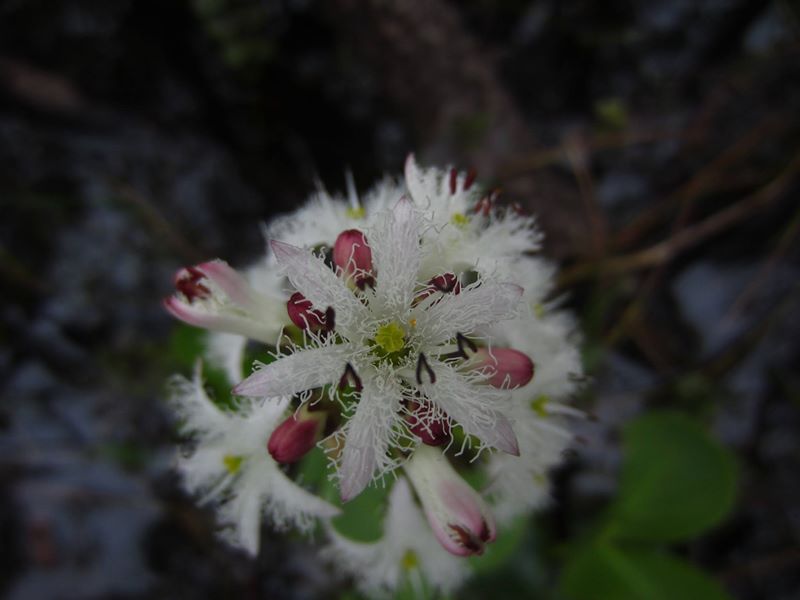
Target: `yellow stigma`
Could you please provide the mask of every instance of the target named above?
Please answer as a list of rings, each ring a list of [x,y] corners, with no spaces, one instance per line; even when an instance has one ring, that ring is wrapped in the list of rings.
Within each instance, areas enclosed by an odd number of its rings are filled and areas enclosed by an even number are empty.
[[[416,328],[417,323],[417,319],[415,318],[411,318],[409,321],[409,323],[410,327],[415,328]]]
[[[225,467],[230,474],[234,474],[238,472],[244,460],[244,456],[232,455],[225,455],[223,458],[223,463]]]
[[[355,207],[351,207],[347,208],[346,213],[347,216],[353,219],[361,219],[365,217],[365,208],[362,206]]]
[[[402,567],[406,570],[411,570],[417,567],[419,562],[416,554],[413,550],[409,549],[405,553],[402,558],[401,563]]]
[[[459,227],[465,227],[469,222],[469,217],[468,217],[462,213],[454,213],[451,218],[453,224]]]
[[[393,353],[401,350],[405,347],[404,331],[400,324],[395,321],[390,322],[390,323],[380,326],[377,331],[374,339],[376,344],[387,353]]]

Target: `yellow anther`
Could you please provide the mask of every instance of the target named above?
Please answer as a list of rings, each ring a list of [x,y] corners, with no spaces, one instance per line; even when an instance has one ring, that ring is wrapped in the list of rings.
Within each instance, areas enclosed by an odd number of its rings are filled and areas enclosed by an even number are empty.
[[[408,571],[417,568],[419,563],[418,557],[414,551],[409,548],[404,554],[401,560],[401,564],[404,570]]]
[[[244,460],[244,456],[232,455],[225,455],[223,458],[223,463],[226,469],[230,474],[234,474],[238,472]]]
[[[366,212],[364,206],[358,206],[356,207],[351,207],[347,208],[346,213],[347,216],[353,219],[363,219]]]
[[[532,400],[531,405],[532,410],[539,416],[544,418],[549,415],[546,409],[546,406],[549,401],[549,397],[546,395],[541,395]]]
[[[469,224],[469,218],[462,213],[454,213],[451,218],[451,222],[455,225],[459,227],[464,227]]]

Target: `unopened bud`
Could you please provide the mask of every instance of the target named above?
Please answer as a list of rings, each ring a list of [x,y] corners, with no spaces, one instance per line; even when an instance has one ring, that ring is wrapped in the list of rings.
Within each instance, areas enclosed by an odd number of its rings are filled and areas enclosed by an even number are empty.
[[[479,370],[490,376],[487,383],[497,388],[514,388],[523,386],[530,382],[534,374],[534,363],[527,355],[514,349],[494,347],[490,349],[480,347],[470,359],[470,369]]]
[[[405,465],[405,470],[414,487],[421,502],[428,521],[437,539],[446,550],[455,555],[462,556],[482,554],[486,544],[496,540],[496,529],[494,521],[487,505],[479,493],[458,475],[440,450],[424,445],[417,448],[414,454]]]
[[[305,407],[288,417],[273,431],[268,441],[267,448],[271,456],[279,463],[293,463],[298,461],[314,447],[322,431],[325,420],[325,412],[309,412]]]
[[[457,276],[452,272],[448,272],[436,276],[430,279],[426,288],[417,295],[413,301],[415,306],[435,293],[447,293],[460,294],[461,290],[461,283]]]
[[[333,252],[333,262],[341,270],[347,278],[352,276],[357,286],[361,288],[365,285],[370,284],[372,280],[372,257],[371,250],[363,233],[355,228],[340,233],[335,242]]]
[[[299,292],[294,292],[287,302],[287,310],[289,317],[294,324],[301,329],[305,329],[309,328],[313,330],[318,329],[324,325],[324,318],[323,314],[312,308],[312,303]]]
[[[437,415],[433,414],[429,406],[416,402],[412,402],[409,406],[410,413],[406,418],[410,431],[419,438],[425,444],[431,446],[440,446],[451,440],[451,428],[449,420],[446,415],[441,414]]]

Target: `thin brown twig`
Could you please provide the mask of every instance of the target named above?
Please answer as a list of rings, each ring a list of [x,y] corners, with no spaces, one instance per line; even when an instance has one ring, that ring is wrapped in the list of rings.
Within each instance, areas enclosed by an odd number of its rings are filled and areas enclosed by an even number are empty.
[[[598,205],[594,182],[588,166],[590,153],[586,146],[586,141],[580,134],[574,133],[566,136],[562,146],[578,186],[591,238],[591,249],[593,256],[599,257],[605,255],[607,240],[607,221],[603,212]]]
[[[618,148],[667,140],[680,139],[695,139],[698,131],[689,129],[679,130],[672,128],[652,128],[654,129],[627,130],[618,133],[591,135],[585,139],[585,146],[588,152]],[[498,177],[503,180],[525,175],[532,171],[541,169],[565,161],[565,150],[563,144],[556,147],[535,151],[500,166],[498,170]]]
[[[794,177],[800,165],[800,154],[797,154],[783,172],[759,190],[727,208],[721,210],[700,222],[685,228],[669,238],[640,251],[599,261],[580,264],[563,272],[559,280],[559,287],[566,286],[597,273],[605,275],[627,273],[660,265],[672,260],[675,256],[746,219],[779,197]]]
[[[160,234],[173,251],[184,260],[190,263],[195,263],[202,259],[202,254],[198,248],[192,244],[181,234],[177,231],[152,202],[136,190],[127,185],[117,185],[116,190],[120,198],[134,206],[154,232]]]
[[[661,221],[664,215],[676,203],[683,204],[673,231],[677,231],[689,216],[689,207],[687,203],[699,195],[712,189],[719,178],[720,171],[732,165],[737,161],[745,157],[764,139],[782,125],[781,115],[771,115],[746,132],[742,137],[700,169],[683,185],[663,199],[655,203],[653,207],[637,216],[634,220],[615,235],[613,244],[615,248],[629,247],[641,238],[644,234]]]
[[[733,319],[746,309],[755,295],[757,289],[763,285],[769,279],[772,272],[788,251],[800,231],[800,210],[798,210],[782,233],[774,250],[763,263],[754,277],[734,303],[726,315],[725,320]]]

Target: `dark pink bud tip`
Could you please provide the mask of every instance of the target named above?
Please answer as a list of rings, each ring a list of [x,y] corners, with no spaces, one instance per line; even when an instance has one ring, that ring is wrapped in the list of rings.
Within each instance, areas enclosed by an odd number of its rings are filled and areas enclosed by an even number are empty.
[[[355,228],[340,233],[335,242],[333,252],[333,262],[347,276],[355,275],[355,280],[357,285],[369,278],[372,268],[372,259],[371,250],[363,233]]]
[[[419,293],[414,300],[414,305],[418,304],[436,292],[443,293],[448,293],[459,294],[461,291],[461,283],[454,273],[448,272],[431,278],[428,282],[428,286]]]
[[[461,286],[460,282],[454,273],[449,272],[436,276],[429,281],[430,285],[442,293],[450,293],[459,294],[461,290]]]
[[[489,350],[485,348],[480,348],[473,358],[479,362],[472,368],[484,371],[491,375],[487,382],[494,387],[501,388],[514,388],[523,386],[530,382],[534,374],[534,363],[525,353],[509,348],[493,348]]]
[[[287,302],[287,313],[292,322],[298,327],[302,329],[310,328],[313,330],[320,328],[324,325],[324,318],[322,314],[312,308],[312,303],[308,300],[299,292],[294,292]]]
[[[430,446],[439,446],[448,442],[451,438],[451,429],[449,421],[445,416],[434,418],[424,419],[422,415],[423,408],[421,404],[413,403],[412,409],[414,412],[407,417],[410,431],[415,435],[420,438],[423,443]]]
[[[319,413],[307,414],[302,412],[298,415],[293,415],[289,417],[274,430],[268,441],[267,448],[270,454],[277,462],[286,464],[297,462],[314,447],[321,431],[324,417],[324,412],[320,418]]]

